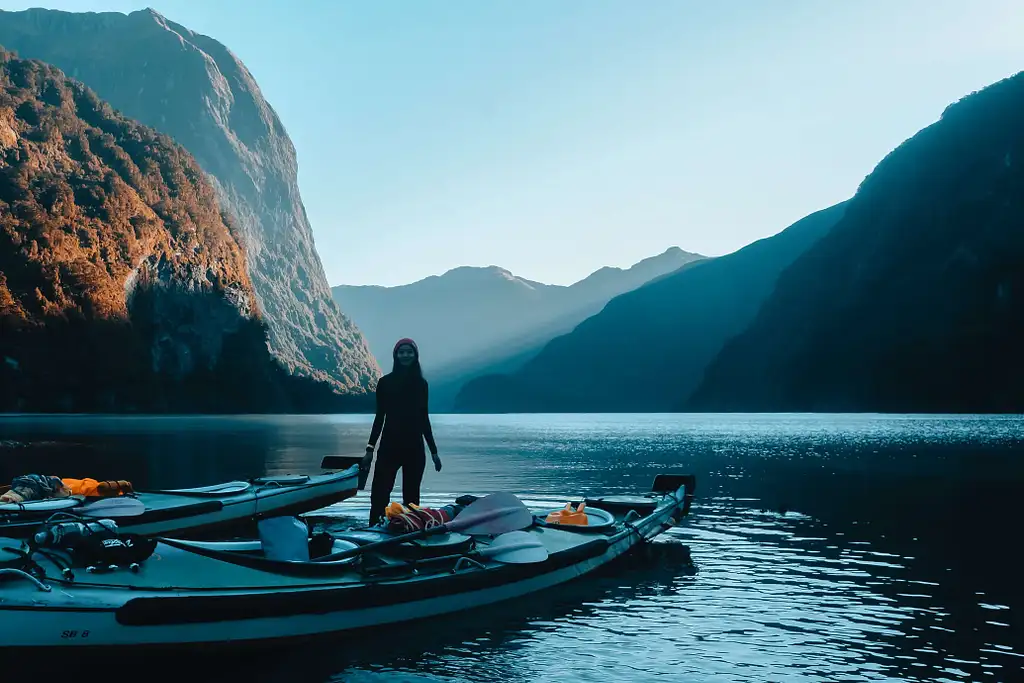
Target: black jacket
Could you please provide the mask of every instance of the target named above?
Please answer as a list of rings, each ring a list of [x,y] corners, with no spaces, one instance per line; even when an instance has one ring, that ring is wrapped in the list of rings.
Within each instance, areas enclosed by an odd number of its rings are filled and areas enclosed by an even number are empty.
[[[423,453],[424,438],[432,454],[437,454],[428,412],[428,385],[425,379],[418,377],[408,379],[392,372],[380,378],[376,390],[376,413],[368,443],[372,447],[381,439],[378,453],[382,456],[402,456]]]

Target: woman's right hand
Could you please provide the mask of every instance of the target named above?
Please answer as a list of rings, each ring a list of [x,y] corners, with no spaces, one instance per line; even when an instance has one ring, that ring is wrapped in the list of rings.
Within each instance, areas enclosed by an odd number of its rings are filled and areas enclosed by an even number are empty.
[[[361,470],[369,470],[372,463],[373,457],[373,448],[368,446],[366,450],[365,454],[361,461],[360,466]]]

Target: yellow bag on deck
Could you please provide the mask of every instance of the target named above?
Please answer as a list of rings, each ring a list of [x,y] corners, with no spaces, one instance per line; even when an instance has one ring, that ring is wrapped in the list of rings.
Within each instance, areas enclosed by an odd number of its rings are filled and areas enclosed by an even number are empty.
[[[545,520],[547,523],[588,526],[588,518],[584,511],[585,503],[581,502],[578,508],[573,511],[571,503],[567,503],[564,509],[554,511],[548,514]]]
[[[109,480],[101,482],[91,478],[79,479],[63,478],[63,482],[71,491],[71,495],[78,495],[90,497],[112,497],[134,492],[131,483],[125,480]]]
[[[407,513],[409,510],[405,508],[402,504],[392,501],[385,510],[385,515],[388,520],[392,519],[394,517]]]

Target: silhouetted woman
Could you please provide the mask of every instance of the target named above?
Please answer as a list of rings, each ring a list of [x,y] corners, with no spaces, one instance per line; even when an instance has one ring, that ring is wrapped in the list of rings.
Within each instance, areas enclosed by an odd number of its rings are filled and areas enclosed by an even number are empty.
[[[393,371],[380,378],[376,390],[376,413],[362,464],[365,470],[370,467],[378,438],[381,439],[376,467],[371,487],[370,526],[376,524],[384,514],[390,498],[398,470],[402,470],[403,505],[419,504],[420,486],[425,467],[424,438],[431,453],[435,469],[440,472],[441,466],[433,436],[428,411],[428,385],[422,375],[417,344],[412,339],[404,338],[398,341],[393,350]]]

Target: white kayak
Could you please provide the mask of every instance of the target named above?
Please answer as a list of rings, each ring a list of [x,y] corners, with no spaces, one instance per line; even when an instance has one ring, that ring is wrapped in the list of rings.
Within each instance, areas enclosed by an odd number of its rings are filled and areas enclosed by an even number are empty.
[[[354,496],[366,479],[355,464],[341,471],[312,475],[293,475],[233,481],[196,488],[137,491],[127,496],[86,499],[78,496],[31,501],[18,504],[0,504],[0,536],[23,537],[33,532],[43,521],[56,515],[64,520],[70,516],[91,518],[104,517],[116,518],[118,527],[123,531],[147,536],[207,534],[213,531],[268,516],[297,515],[319,509]]]
[[[26,544],[0,538],[0,648],[51,648],[80,650],[101,647],[146,646],[187,648],[216,644],[246,644],[340,633],[448,614],[522,597],[585,576],[680,523],[690,510],[695,482],[693,475],[660,475],[661,489],[637,498],[645,513],[633,509],[591,510],[597,528],[545,523],[545,511],[528,510],[512,493],[497,493],[457,508],[452,519],[420,539],[389,536],[382,543],[379,530],[348,539],[327,536],[309,541],[309,558],[284,560],[265,557],[260,541],[189,541],[178,539],[150,539],[154,552],[132,568],[117,567],[91,572],[78,568],[62,571],[69,556],[39,551],[25,555]],[[452,554],[437,555],[449,534],[455,537]],[[422,559],[414,556],[419,543],[425,550]]]

